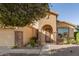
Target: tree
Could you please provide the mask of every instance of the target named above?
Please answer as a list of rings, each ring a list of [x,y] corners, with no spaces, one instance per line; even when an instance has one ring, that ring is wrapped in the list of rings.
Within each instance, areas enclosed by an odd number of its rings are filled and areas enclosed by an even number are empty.
[[[15,4],[17,3],[13,4],[15,3],[6,3],[4,4],[0,4],[0,24],[3,26],[13,26],[22,27],[27,25],[28,24],[34,23],[34,21],[38,21],[39,20],[47,15],[47,12],[49,8],[47,3],[37,3],[39,4],[35,3],[37,4],[29,3],[21,3],[23,4],[19,3]]]

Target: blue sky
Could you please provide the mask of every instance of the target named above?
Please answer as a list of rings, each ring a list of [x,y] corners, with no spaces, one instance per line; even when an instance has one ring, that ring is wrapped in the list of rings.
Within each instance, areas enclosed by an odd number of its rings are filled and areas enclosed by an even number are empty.
[[[66,3],[52,3],[51,5],[50,3],[50,8],[55,11],[59,14],[58,19],[60,20],[69,22],[76,25],[79,25],[79,4],[75,3],[68,3],[70,4]]]

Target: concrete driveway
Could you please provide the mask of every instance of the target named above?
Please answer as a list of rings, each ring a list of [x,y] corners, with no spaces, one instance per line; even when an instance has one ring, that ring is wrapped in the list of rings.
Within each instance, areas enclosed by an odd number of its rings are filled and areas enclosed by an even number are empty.
[[[28,48],[24,49],[16,49],[4,48],[0,48],[0,55],[3,56],[79,56],[79,45],[50,45],[51,49],[47,51],[45,50],[44,52],[44,48],[38,49],[39,48],[33,49],[26,49]]]

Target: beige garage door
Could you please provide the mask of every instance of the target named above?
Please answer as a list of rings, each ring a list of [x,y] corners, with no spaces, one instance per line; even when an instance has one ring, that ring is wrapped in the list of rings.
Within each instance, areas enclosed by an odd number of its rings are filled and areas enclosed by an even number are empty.
[[[14,46],[14,31],[12,30],[7,30],[9,29],[5,30],[0,30],[0,46]]]

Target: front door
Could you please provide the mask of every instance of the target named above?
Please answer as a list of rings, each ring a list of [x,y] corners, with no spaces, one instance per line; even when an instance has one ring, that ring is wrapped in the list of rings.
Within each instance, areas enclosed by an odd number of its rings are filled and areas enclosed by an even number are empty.
[[[22,47],[23,45],[23,32],[21,31],[15,31],[15,45],[19,47]]]
[[[46,43],[50,43],[51,39],[51,34],[48,32],[44,33],[46,34],[45,37],[45,39]]]

